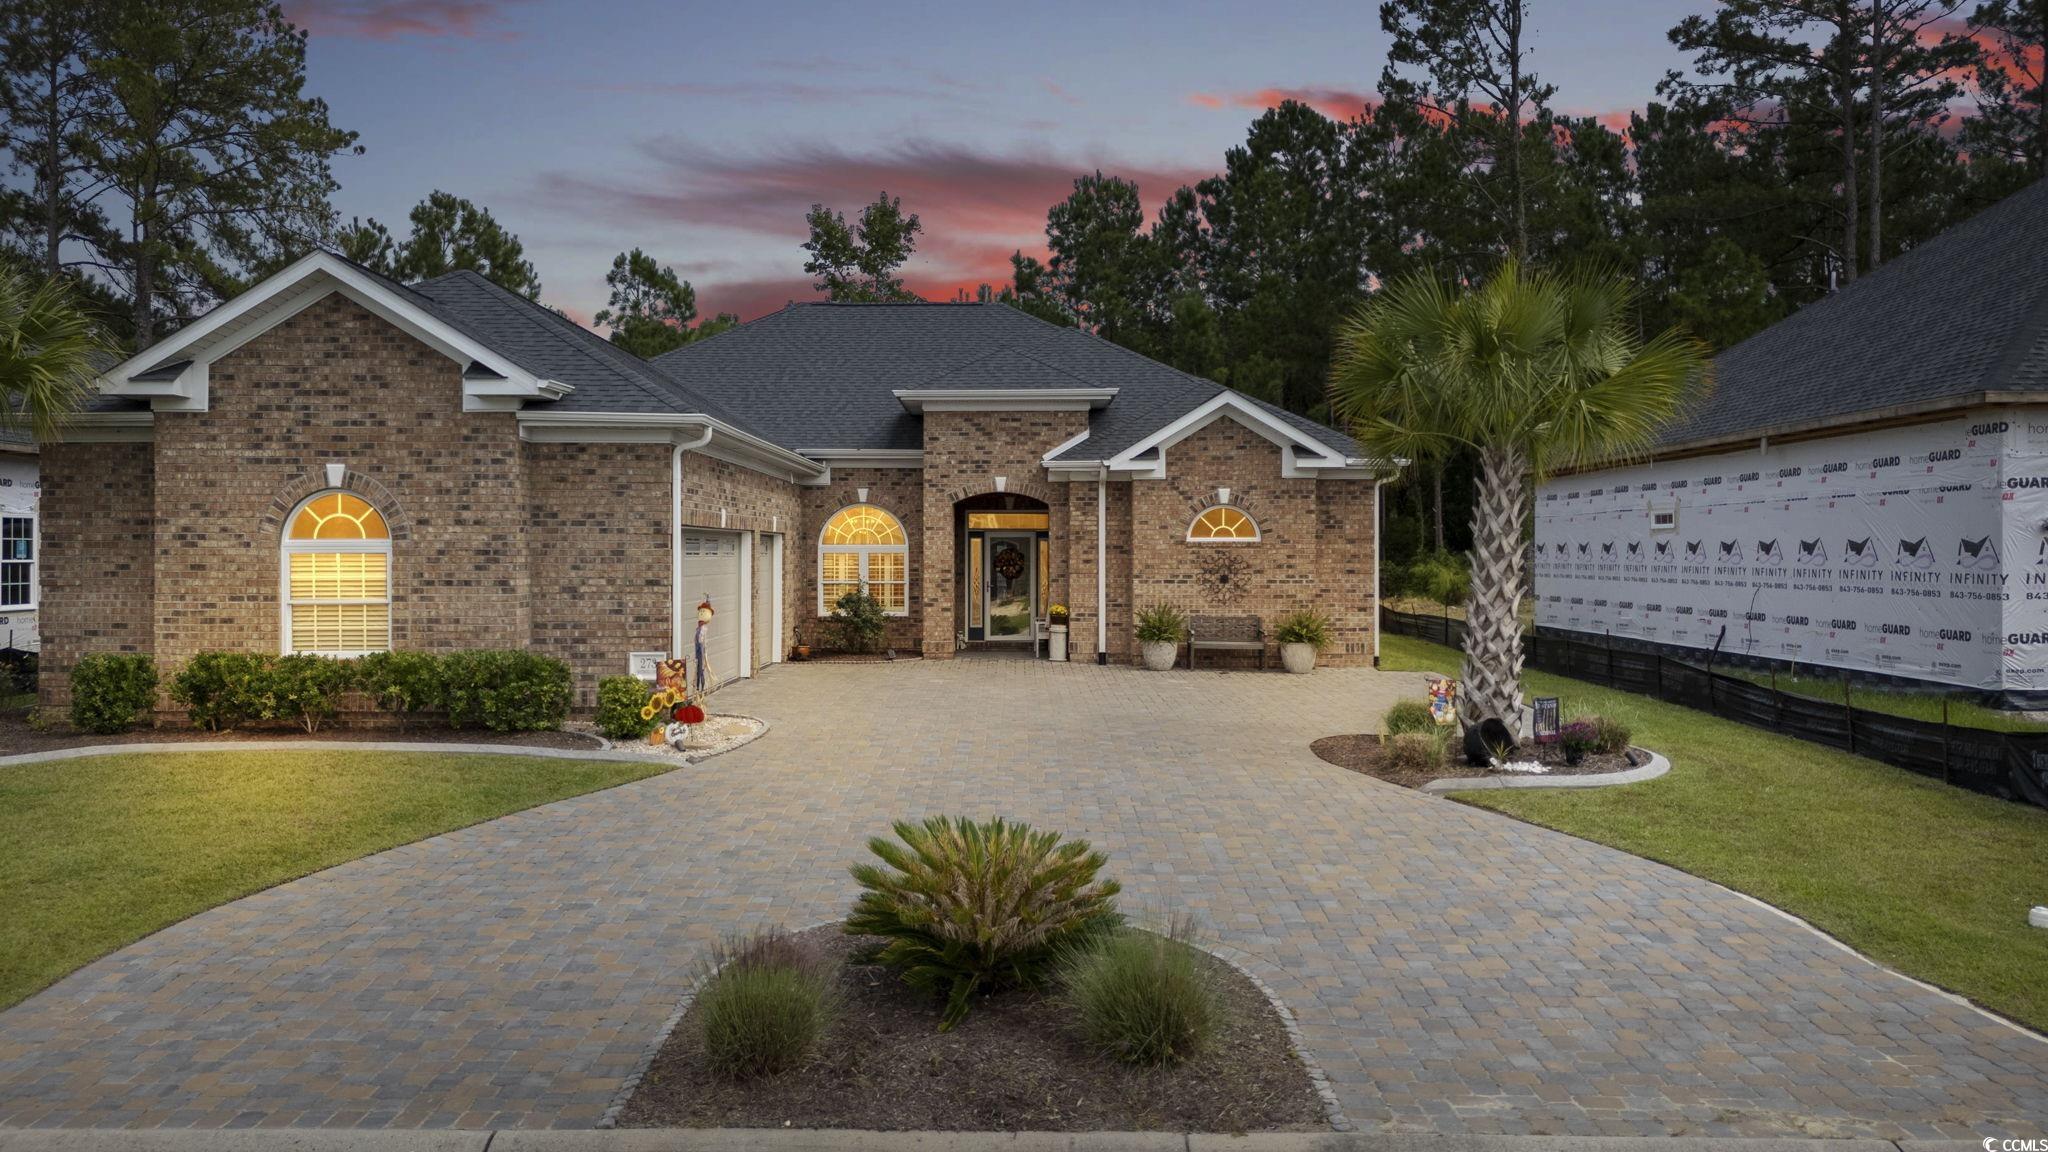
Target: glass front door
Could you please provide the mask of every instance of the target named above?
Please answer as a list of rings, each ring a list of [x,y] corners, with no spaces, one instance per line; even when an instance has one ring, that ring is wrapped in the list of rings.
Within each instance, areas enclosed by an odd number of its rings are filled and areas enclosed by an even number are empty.
[[[985,558],[981,568],[986,590],[986,638],[991,641],[1029,642],[1032,638],[1033,609],[1036,604],[1037,538],[1032,534],[1004,534],[990,533],[984,539]]]

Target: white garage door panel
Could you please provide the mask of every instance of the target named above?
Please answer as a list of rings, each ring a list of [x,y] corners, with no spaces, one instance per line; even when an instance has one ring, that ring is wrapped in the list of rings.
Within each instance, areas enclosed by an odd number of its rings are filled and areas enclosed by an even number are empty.
[[[683,538],[683,576],[684,634],[686,650],[694,651],[696,606],[708,598],[715,612],[705,650],[709,683],[716,685],[739,677],[740,632],[742,625],[741,597],[740,534],[732,533],[685,531]]]

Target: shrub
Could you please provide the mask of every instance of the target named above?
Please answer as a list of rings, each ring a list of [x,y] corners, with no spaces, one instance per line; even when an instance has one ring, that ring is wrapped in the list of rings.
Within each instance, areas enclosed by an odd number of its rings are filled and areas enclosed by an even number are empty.
[[[1330,620],[1313,609],[1305,609],[1287,615],[1279,623],[1276,629],[1276,641],[1281,644],[1301,643],[1311,645],[1319,652],[1326,650],[1332,642]]]
[[[172,679],[169,692],[174,701],[185,708],[193,725],[215,731],[233,728],[247,720],[265,718],[269,713],[267,674],[276,657],[249,653],[209,651],[195,654]]]
[[[258,692],[264,702],[262,717],[268,719],[288,719],[298,724],[308,734],[314,734],[336,711],[341,694],[355,687],[356,669],[350,662],[317,655],[289,655],[278,659],[256,677]]]
[[[643,719],[642,712],[648,705],[651,691],[647,683],[635,676],[620,675],[603,678],[598,686],[596,725],[601,734],[615,740],[635,740],[644,738],[663,722],[664,717],[658,715],[651,719]]]
[[[1185,637],[1187,622],[1183,613],[1169,605],[1157,605],[1140,613],[1137,622],[1137,638],[1144,643],[1172,642],[1177,644]]]
[[[946,994],[940,1030],[948,1030],[963,1018],[977,989],[1038,984],[1061,952],[1122,924],[1114,902],[1120,885],[1096,878],[1107,858],[1079,839],[1062,843],[1060,835],[1001,820],[977,822],[964,818],[930,817],[920,824],[900,820],[893,825],[900,844],[879,836],[869,839],[868,848],[883,864],[859,863],[850,870],[862,889],[844,926],[848,933],[886,938],[877,961],[900,972],[910,986]]]
[[[1599,752],[1607,754],[1620,754],[1626,752],[1631,743],[1632,733],[1628,725],[1618,720],[1601,716],[1590,718],[1595,728],[1596,746]]]
[[[1199,1051],[1206,1044],[1223,1012],[1210,967],[1192,946],[1196,928],[1191,918],[1176,919],[1165,936],[1129,929],[1111,933],[1066,957],[1059,970],[1063,999],[1083,1040],[1100,1053],[1123,1062],[1161,1065],[1176,1063]]]
[[[572,703],[571,674],[566,664],[556,658],[519,650],[470,650],[451,653],[440,659],[449,725],[458,728],[481,726],[493,731],[510,732],[560,729]]]
[[[0,650],[0,696],[36,693],[38,688],[39,676],[39,654],[10,648]]]
[[[100,654],[82,656],[71,670],[70,681],[72,694],[70,720],[73,726],[84,731],[102,734],[118,733],[129,728],[141,714],[155,705],[158,676],[152,657],[141,654]]]
[[[796,1065],[817,1043],[837,1006],[835,974],[831,966],[806,954],[796,942],[780,932],[773,931],[729,938],[713,951],[713,971],[701,986],[695,1001],[707,1065],[716,1074],[735,1079],[775,1074]]]
[[[1600,731],[1594,720],[1577,719],[1563,725],[1560,730],[1560,743],[1568,759],[1576,760],[1587,754],[1598,750],[1600,746]]]
[[[397,716],[401,730],[408,728],[419,713],[441,710],[446,704],[440,657],[428,653],[388,651],[368,654],[357,661],[357,686],[373,697],[376,705]]]
[[[1448,744],[1445,734],[1438,732],[1405,732],[1386,738],[1384,746],[1385,763],[1389,768],[1400,771],[1426,771],[1440,767],[1445,763]]]
[[[1406,700],[1395,703],[1387,712],[1382,725],[1384,734],[1391,736],[1407,733],[1426,732],[1439,727],[1427,704],[1417,701]]]
[[[837,646],[844,651],[856,653],[873,653],[881,649],[888,616],[881,603],[862,586],[844,594],[836,601],[830,620]]]
[[[1465,557],[1454,553],[1430,553],[1419,557],[1406,569],[1405,582],[1411,592],[1446,607],[1456,606],[1468,598],[1470,587],[1469,565]]]

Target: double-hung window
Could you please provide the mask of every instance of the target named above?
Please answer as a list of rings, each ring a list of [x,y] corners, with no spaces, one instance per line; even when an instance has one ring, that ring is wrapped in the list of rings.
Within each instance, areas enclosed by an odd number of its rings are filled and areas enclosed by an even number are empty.
[[[24,610],[35,607],[37,602],[37,543],[34,517],[30,515],[0,514],[0,609]]]

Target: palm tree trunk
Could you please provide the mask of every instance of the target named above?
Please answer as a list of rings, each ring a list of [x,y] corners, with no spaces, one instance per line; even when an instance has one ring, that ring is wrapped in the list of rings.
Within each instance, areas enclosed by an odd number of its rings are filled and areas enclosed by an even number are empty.
[[[1473,722],[1488,718],[1512,719],[1519,705],[1522,656],[1519,615],[1523,576],[1522,525],[1529,463],[1525,454],[1517,447],[1486,447],[1479,451],[1479,475],[1472,522],[1471,579],[1463,669],[1465,718]]]

